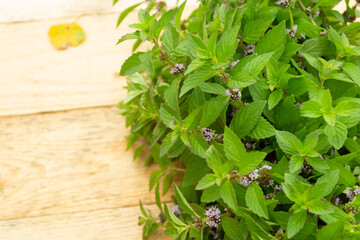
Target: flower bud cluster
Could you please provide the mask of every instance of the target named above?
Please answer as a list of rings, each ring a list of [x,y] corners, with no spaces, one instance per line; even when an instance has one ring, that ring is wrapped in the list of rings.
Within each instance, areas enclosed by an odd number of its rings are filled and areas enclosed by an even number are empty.
[[[214,228],[218,228],[220,224],[220,216],[221,212],[217,207],[213,206],[212,205],[205,213],[205,214],[207,217],[207,221],[205,223],[210,227]]]
[[[295,38],[296,36],[296,34],[298,27],[299,26],[295,25],[291,28],[293,29],[286,29],[286,33],[288,34],[290,38]]]
[[[214,131],[209,128],[204,127],[203,129],[202,127],[202,132],[205,139],[208,143],[211,142],[214,136]]]
[[[232,70],[240,60],[239,59],[235,61],[233,61],[233,62],[229,64],[229,69]]]
[[[293,0],[281,0],[275,3],[282,7],[289,8],[293,8],[295,5],[295,1]]]
[[[256,46],[252,44],[248,44],[246,49],[244,49],[244,57],[246,57],[246,56],[254,54],[255,47]]]
[[[359,207],[354,205],[353,202],[350,202],[346,204],[343,209],[345,209],[343,210],[349,214],[351,213],[355,215],[356,214],[358,214],[360,209],[359,208]]]
[[[176,75],[181,73],[185,71],[186,69],[184,65],[182,64],[175,64],[175,67],[172,68],[170,72],[172,75]]]
[[[305,160],[301,168],[303,173],[307,175],[309,175],[312,171],[313,167],[312,169],[312,166],[306,161]]]
[[[231,89],[227,89],[225,93],[226,95],[230,96],[229,102],[234,102],[239,99],[240,99],[242,95],[241,94],[240,90],[237,88],[233,88]]]
[[[181,214],[181,209],[180,211],[179,205],[174,205],[171,210],[173,214],[177,217]]]
[[[240,184],[246,187],[250,185],[251,183],[255,181],[265,186],[270,186],[274,184],[274,180],[272,178],[270,174],[271,166],[270,166],[266,164],[261,167],[257,169],[256,169],[247,175],[241,177],[240,181],[238,181],[239,183]]]

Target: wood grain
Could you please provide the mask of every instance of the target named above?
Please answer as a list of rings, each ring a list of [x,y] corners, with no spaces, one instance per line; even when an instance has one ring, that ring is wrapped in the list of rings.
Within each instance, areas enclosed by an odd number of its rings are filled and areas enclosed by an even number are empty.
[[[124,128],[124,118],[118,115],[115,107],[109,107],[56,113],[40,114],[18,117],[1,118],[0,147],[0,181],[1,185],[0,202],[0,220],[5,220],[43,216],[47,215],[66,214],[103,209],[111,209],[130,206],[137,206],[140,198],[145,204],[154,203],[154,193],[149,193],[148,184],[149,176],[156,167],[142,167],[143,161],[132,162],[133,151],[124,152],[127,142],[124,137],[128,134],[128,130]],[[163,200],[170,200],[168,194]]]
[[[88,38],[80,46],[63,51],[57,51],[50,43],[47,32],[51,25],[74,21],[73,18],[60,19],[12,24],[0,24],[1,33],[0,40],[1,49],[0,60],[0,116],[5,116],[74,109],[81,108],[113,105],[127,96],[123,88],[126,84],[125,78],[119,76],[119,71],[122,64],[131,54],[132,41],[127,41],[115,46],[118,39],[126,33],[132,31],[126,26],[137,21],[137,13],[133,11],[117,30],[115,27],[118,14],[111,13],[86,16],[80,18],[78,22],[86,32]],[[187,8],[184,12],[184,17],[191,13],[191,9]],[[148,50],[150,46],[145,44],[139,50]]]
[[[126,26],[115,30],[116,14],[101,14],[83,17],[78,21],[87,34],[87,38],[83,44],[75,48],[71,48],[65,51],[57,51],[50,43],[47,32],[51,25],[61,23],[73,21],[75,19],[64,19],[14,24],[0,24],[0,28],[3,33],[0,39],[0,44],[7,47],[2,47],[0,57],[0,69],[1,75],[0,82],[2,87],[0,91],[0,115],[16,115],[96,106],[113,105],[123,98],[125,94],[123,87],[126,82],[124,78],[120,78],[118,73],[122,63],[131,53],[131,42],[115,46],[116,40],[129,29]],[[124,26],[130,23],[130,18],[122,25]]]
[[[138,207],[127,207],[121,208],[99,210],[88,212],[81,212],[69,214],[60,214],[52,216],[45,216],[30,218],[26,218],[4,221],[0,221],[0,233],[1,239],[12,240],[70,240],[74,239],[79,240],[141,240],[141,228],[136,225],[140,212]],[[161,230],[148,240],[165,240],[169,239]],[[156,213],[157,206],[153,205],[147,205],[144,207],[151,210]]]
[[[143,2],[139,0],[137,1],[119,0],[117,4],[113,5],[113,0],[88,0],[84,1],[62,0],[22,0],[13,0],[9,1],[0,1],[0,22],[29,21],[54,18],[75,17],[86,13],[86,15],[99,13],[120,12],[133,4]],[[177,0],[166,0],[167,6],[176,6]],[[187,5],[191,5],[196,4],[197,0],[187,0]]]

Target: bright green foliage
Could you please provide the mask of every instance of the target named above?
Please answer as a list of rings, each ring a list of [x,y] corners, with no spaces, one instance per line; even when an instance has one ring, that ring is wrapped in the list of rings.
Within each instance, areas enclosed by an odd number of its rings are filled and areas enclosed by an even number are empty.
[[[129,26],[136,30],[122,37],[118,43],[135,38],[134,51],[142,42],[148,42],[149,49],[143,52],[136,52],[123,63],[119,74],[128,77],[128,96],[118,105],[126,119],[126,126],[131,127],[128,149],[136,145],[134,157],[147,155],[146,165],[155,163],[160,167],[150,175],[149,190],[154,191],[159,217],[153,216],[141,206],[142,216],[139,223],[144,225],[144,240],[164,223],[167,235],[176,239],[210,240],[215,239],[233,240],[266,239],[360,239],[360,207],[359,186],[360,160],[359,122],[360,118],[360,24],[351,22],[355,12],[349,5],[344,15],[332,9],[338,1],[286,0],[289,6],[285,7],[273,0],[222,1],[204,0],[186,20],[182,16],[186,2],[173,9],[168,9],[160,2],[149,0],[147,8],[138,12],[139,22]],[[173,186],[175,208],[171,208],[161,203],[160,185],[164,194]],[[119,24],[137,4],[120,14]]]

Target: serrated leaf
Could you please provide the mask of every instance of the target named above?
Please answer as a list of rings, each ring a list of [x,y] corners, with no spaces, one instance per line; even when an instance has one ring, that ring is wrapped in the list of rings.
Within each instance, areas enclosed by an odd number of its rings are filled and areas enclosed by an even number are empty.
[[[273,52],[269,53],[261,54],[250,61],[243,67],[241,71],[248,74],[249,75],[254,78],[260,73],[267,63],[272,56],[273,54]]]
[[[262,117],[260,117],[260,118],[253,129],[252,129],[250,133],[249,132],[250,137],[257,139],[263,139],[268,138],[275,135],[276,133],[276,129],[267,121]]]
[[[122,12],[119,17],[117,21],[117,23],[116,27],[118,27],[121,23],[131,11],[132,11],[137,7],[143,3],[144,2],[140,2],[140,3],[135,4],[129,7]],[[113,2],[115,3],[114,4],[118,1],[119,0],[117,0]]]
[[[282,22],[266,33],[266,35],[260,40],[256,46],[255,51],[255,52],[260,54],[274,52],[274,53],[273,57],[277,60],[281,57],[283,52],[285,48],[286,36],[285,25],[285,21],[282,21]]]
[[[281,90],[276,90],[278,91],[274,91],[269,95],[268,104],[268,109],[270,110],[274,108],[279,102],[281,99],[283,95],[283,91]]]
[[[216,72],[215,71],[213,68],[207,65],[200,67],[196,72],[192,74],[185,80],[183,85],[181,89],[180,96],[178,97],[182,97],[185,93],[199,85],[209,79],[214,76]]]
[[[139,57],[143,54],[144,54],[143,52],[139,52],[134,54],[133,55],[126,59],[121,68],[120,75],[123,76],[130,75],[134,73],[143,71],[145,70],[145,66],[142,63]]]
[[[293,155],[299,153],[300,153],[303,148],[303,144],[302,143],[296,136],[289,132],[283,131],[277,131],[276,134],[276,139],[278,144],[282,151],[288,154]]]
[[[307,212],[303,210],[300,211],[291,215],[287,226],[287,234],[288,238],[291,238],[296,234],[303,228],[307,218]]]
[[[263,217],[268,220],[269,216],[268,211],[266,205],[264,196],[260,186],[253,182],[247,189],[245,197],[246,203],[246,204],[249,208],[249,209],[261,217]]]
[[[206,189],[202,192],[201,201],[202,202],[213,202],[217,200],[221,197],[220,194],[221,188],[219,186],[215,185],[212,186]]]
[[[234,131],[240,139],[241,138],[242,138],[249,134],[251,131],[255,126],[261,115],[262,111],[267,103],[264,101],[258,101],[247,105],[236,112],[236,113],[230,124],[230,129]]]
[[[326,125],[325,129],[324,130],[325,135],[329,137],[328,138],[329,143],[337,149],[340,149],[343,145],[347,137],[347,131],[346,126],[342,123],[338,121],[338,122],[335,123],[335,126]]]
[[[324,196],[330,194],[335,187],[338,181],[339,177],[339,171],[338,169],[336,170],[327,172],[317,180],[315,186],[319,184],[323,184],[324,183],[326,184],[323,192]]]
[[[220,193],[222,198],[224,201],[231,209],[236,210],[237,208],[237,201],[234,189],[231,181],[226,181],[225,183],[221,185],[221,189]]]
[[[197,213],[194,211],[185,198],[179,189],[176,184],[174,184],[175,194],[176,199],[181,209],[192,216],[194,216],[199,217]]]
[[[216,183],[216,181],[217,177],[213,174],[208,174],[206,175],[201,179],[196,187],[196,190],[202,190],[210,187]]]
[[[304,161],[303,157],[300,156],[296,154],[294,154],[291,158],[289,164],[290,173],[293,173],[299,170],[301,167]]]
[[[223,111],[224,107],[228,104],[229,100],[229,96],[218,96],[218,97],[210,99],[209,101],[205,103],[203,110],[202,116],[200,122],[200,127],[207,127],[211,125],[219,116],[222,111]]]
[[[243,240],[244,238],[242,234],[242,230],[240,226],[240,223],[234,219],[232,218],[226,217],[221,220],[222,225],[227,236],[228,236],[232,239],[237,240]]]

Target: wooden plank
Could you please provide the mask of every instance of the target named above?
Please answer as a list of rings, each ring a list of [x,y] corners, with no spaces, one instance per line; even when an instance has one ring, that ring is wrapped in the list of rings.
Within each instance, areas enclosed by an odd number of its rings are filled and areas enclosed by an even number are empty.
[[[119,71],[122,64],[131,53],[132,42],[128,41],[116,46],[115,44],[119,38],[127,32],[132,31],[126,26],[137,21],[137,13],[133,12],[123,23],[120,28],[115,29],[118,14],[102,14],[82,17],[78,21],[87,34],[87,38],[83,44],[75,48],[71,48],[65,51],[57,51],[50,43],[47,32],[51,25],[61,23],[73,21],[75,19],[62,19],[12,24],[0,24],[2,32],[0,39],[0,45],[5,46],[1,48],[0,61],[0,70],[1,74],[0,83],[0,116],[5,116],[64,110],[89,107],[114,105],[126,96],[126,92],[123,88],[126,84],[125,78],[119,77]],[[187,15],[192,11],[188,8],[183,15]],[[139,49],[148,50],[149,44]]]
[[[118,102],[125,93],[123,87],[126,83],[124,78],[120,78],[118,74],[121,64],[131,53],[131,42],[115,46],[117,39],[130,29],[126,27],[115,29],[117,14],[101,14],[103,15],[85,16],[78,21],[87,34],[87,38],[83,44],[75,48],[71,48],[65,51],[57,51],[50,43],[47,32],[51,25],[72,21],[74,19],[63,19],[16,24],[1,24],[0,28],[3,32],[0,43],[7,47],[2,48],[0,58],[0,72],[2,72],[0,80],[1,87],[0,94],[0,116],[35,113],[39,112],[54,111],[95,106],[112,105]],[[131,18],[127,19],[122,26],[126,26],[136,18],[135,12]]]
[[[141,1],[135,1],[119,0],[117,4],[113,6],[113,0],[88,0],[84,1],[62,0],[51,1],[47,0],[13,0],[9,1],[0,1],[0,22],[28,21],[33,20],[47,19],[54,18],[74,17],[84,14],[106,13],[113,12],[119,12],[136,3]],[[176,6],[177,0],[167,0],[166,3],[170,6]],[[186,5],[191,5],[196,4],[196,0],[188,0]]]
[[[88,212],[83,212],[68,214],[61,214],[50,216],[44,216],[40,217],[19,219],[4,221],[0,221],[0,233],[1,239],[12,240],[99,240],[137,240],[142,239],[141,234],[141,227],[137,226],[138,218],[140,212],[138,207],[129,207],[125,208],[107,209]],[[148,240],[164,240],[171,239],[165,236],[162,231],[159,231]],[[154,205],[148,205],[144,207],[155,212],[157,207]]]
[[[151,172],[157,168],[155,166],[143,168],[144,159],[132,163],[133,151],[124,152],[127,142],[125,138],[129,131],[124,127],[124,118],[118,115],[116,107],[108,107],[64,112],[0,118],[0,220],[8,220],[62,214],[67,214],[105,209],[112,209],[131,206],[137,206],[140,198],[145,204],[154,204],[154,193],[149,193],[148,183]],[[163,199],[168,202],[171,196],[167,195]]]

